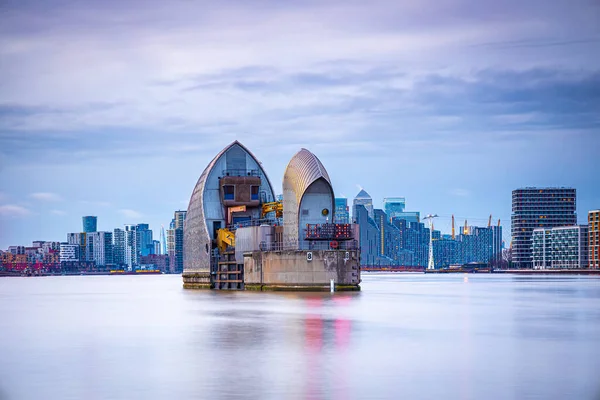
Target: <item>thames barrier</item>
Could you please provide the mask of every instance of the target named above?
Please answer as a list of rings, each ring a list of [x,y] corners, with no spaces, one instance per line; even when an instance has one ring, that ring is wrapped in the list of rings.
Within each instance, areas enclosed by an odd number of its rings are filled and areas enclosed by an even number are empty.
[[[270,290],[303,291],[360,290],[360,250],[357,239],[359,230],[355,224],[335,224],[335,198],[332,184],[326,169],[316,155],[303,148],[292,157],[285,171],[282,186],[283,196],[278,198],[272,184],[258,159],[238,141],[234,141],[215,156],[199,177],[191,197],[184,226],[184,258],[183,287],[189,289],[245,290],[265,291]]]

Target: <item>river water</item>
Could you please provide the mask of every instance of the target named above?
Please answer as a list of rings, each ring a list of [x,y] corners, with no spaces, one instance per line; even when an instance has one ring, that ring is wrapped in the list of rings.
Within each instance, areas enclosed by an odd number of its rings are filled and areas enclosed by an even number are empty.
[[[378,399],[596,399],[600,398],[600,279],[595,277],[538,277],[498,275],[443,275],[363,273],[362,293],[291,294],[241,292],[183,291],[180,276],[91,276],[20,278],[0,278],[0,399]]]

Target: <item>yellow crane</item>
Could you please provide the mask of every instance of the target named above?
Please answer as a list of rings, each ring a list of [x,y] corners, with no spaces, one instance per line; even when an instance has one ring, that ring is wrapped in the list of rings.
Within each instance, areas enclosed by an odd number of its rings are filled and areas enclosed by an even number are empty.
[[[229,245],[230,246],[235,247],[235,234],[226,228],[222,228],[217,230],[217,246],[219,249],[220,253],[224,253]]]
[[[274,201],[276,202],[272,202],[264,203],[262,206],[261,218],[265,217],[267,213],[271,212],[275,212],[277,218],[282,218],[283,216],[283,205],[281,201]]]

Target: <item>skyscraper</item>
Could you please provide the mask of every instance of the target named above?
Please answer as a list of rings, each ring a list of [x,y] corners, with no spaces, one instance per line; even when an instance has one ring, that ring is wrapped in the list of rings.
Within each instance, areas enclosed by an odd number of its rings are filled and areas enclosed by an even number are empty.
[[[334,219],[334,223],[341,224],[346,224],[350,223],[350,219],[347,198],[335,198],[335,206]]]
[[[600,268],[600,210],[593,210],[588,213],[588,225],[589,229],[588,244],[589,264],[589,268],[593,268],[596,269]]]
[[[391,222],[392,217],[393,218],[397,217],[404,212],[405,206],[405,197],[390,197],[388,198],[384,198],[383,201],[384,211]]]
[[[167,241],[164,226],[161,225],[160,240],[160,246],[161,250],[159,254],[166,255],[168,254],[167,249]]]
[[[355,204],[353,208],[353,219],[359,226],[359,241],[361,250],[360,257],[361,258],[360,263],[363,266],[371,266],[380,264],[380,260],[381,238],[380,231],[372,218],[369,217],[368,212],[365,206],[361,204]]]
[[[153,238],[153,232],[149,228],[148,224],[143,223],[141,224],[137,224],[136,231],[137,239],[137,245],[139,256],[147,256],[153,253],[154,249]]]
[[[535,228],[552,228],[562,226],[576,225],[576,190],[572,188],[543,188],[529,187],[512,190],[512,210],[511,227],[513,244],[512,249],[513,264],[518,268],[532,268],[533,264],[532,253],[532,233]]]
[[[83,228],[83,232],[87,233],[90,232],[96,232],[97,230],[97,216],[83,216],[82,218]]]
[[[371,196],[363,189],[355,196],[353,203],[353,219],[356,219],[357,212],[356,211],[356,206],[360,205],[364,206],[367,211],[368,215],[371,219],[374,219],[374,211],[373,202]]]
[[[94,261],[97,266],[107,266],[113,264],[113,253],[112,232],[92,232],[87,234],[87,251],[88,257],[87,261]]]

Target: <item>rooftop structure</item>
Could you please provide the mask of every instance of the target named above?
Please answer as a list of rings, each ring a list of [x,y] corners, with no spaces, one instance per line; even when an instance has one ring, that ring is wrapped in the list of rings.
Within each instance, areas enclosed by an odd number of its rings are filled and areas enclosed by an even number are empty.
[[[384,210],[386,214],[390,221],[394,218],[397,217],[403,213],[405,208],[406,200],[404,197],[391,197],[387,198],[384,198],[383,201]]]
[[[97,216],[83,216],[82,218],[83,232],[87,233],[92,232],[96,232],[97,230]]]
[[[363,205],[367,211],[370,218],[373,219],[375,218],[374,214],[374,210],[373,203],[371,196],[363,189],[361,189],[354,199],[353,204],[353,219],[356,219],[356,206]]]

